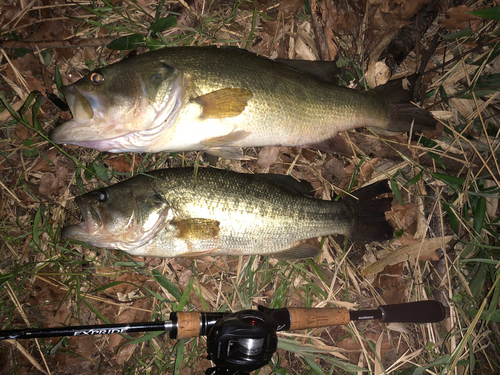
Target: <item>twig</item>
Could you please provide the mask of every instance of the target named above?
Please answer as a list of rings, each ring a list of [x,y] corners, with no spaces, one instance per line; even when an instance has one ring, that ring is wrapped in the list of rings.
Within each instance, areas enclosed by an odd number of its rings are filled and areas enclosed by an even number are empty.
[[[439,1],[433,0],[423,5],[414,17],[412,17],[412,23],[402,28],[393,40],[389,44],[379,57],[379,61],[385,60],[386,65],[392,74],[414,48],[416,44],[421,38],[437,16],[438,12],[438,6]]]
[[[320,6],[317,0],[310,0],[309,4],[310,4],[311,15],[312,25],[314,32],[317,46],[320,59],[324,61],[330,60],[329,55],[324,28],[322,20],[322,15]]]
[[[421,61],[416,81],[414,85],[413,92],[411,97],[413,102],[417,102],[418,94],[420,87],[422,83],[425,72],[426,67],[428,63],[434,54],[440,42],[443,35],[448,32],[440,27],[435,34],[433,39],[425,55]],[[422,90],[422,95],[420,103],[423,103],[425,96],[426,89]]]
[[[0,48],[7,48],[11,49],[16,48],[27,48],[31,49],[44,48],[65,48],[88,47],[104,46],[110,41],[109,37],[104,37],[100,38],[94,38],[86,39],[76,38],[64,40],[53,40],[31,41],[24,41],[10,40],[0,41]]]

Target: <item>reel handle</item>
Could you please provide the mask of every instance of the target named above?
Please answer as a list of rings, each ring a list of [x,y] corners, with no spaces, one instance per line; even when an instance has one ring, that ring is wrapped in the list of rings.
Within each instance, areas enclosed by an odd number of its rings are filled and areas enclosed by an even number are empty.
[[[350,311],[345,308],[290,308],[272,309],[262,306],[258,306],[258,310],[273,317],[278,323],[277,331],[283,331],[325,327],[332,326],[345,325],[354,320],[366,320],[377,319],[385,323],[395,322],[408,323],[432,323],[439,322],[445,319],[446,315],[446,311],[444,307],[440,302],[432,300],[386,305],[379,306],[376,310],[356,310]]]

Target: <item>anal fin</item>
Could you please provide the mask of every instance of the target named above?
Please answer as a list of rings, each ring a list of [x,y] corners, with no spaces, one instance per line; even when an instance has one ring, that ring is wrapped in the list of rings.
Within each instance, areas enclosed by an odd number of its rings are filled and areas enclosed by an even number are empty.
[[[329,153],[334,153],[346,156],[352,156],[353,152],[351,148],[339,133],[333,137],[317,143],[306,145],[310,148],[315,149]]]
[[[301,242],[290,248],[276,253],[269,254],[267,255],[272,256],[278,259],[285,260],[297,260],[317,257],[323,252],[319,247],[306,243]]]

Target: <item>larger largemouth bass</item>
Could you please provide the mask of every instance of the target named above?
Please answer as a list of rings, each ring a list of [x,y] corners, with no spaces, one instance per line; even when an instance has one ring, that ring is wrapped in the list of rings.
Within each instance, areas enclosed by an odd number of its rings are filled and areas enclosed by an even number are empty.
[[[201,168],[196,171],[191,168],[173,168],[149,172],[105,188],[99,189],[75,198],[82,213],[84,222],[63,228],[62,235],[67,238],[106,248],[123,250],[134,255],[165,257],[190,257],[227,254],[232,255],[262,254],[287,259],[298,259],[318,256],[321,251],[317,247],[300,241],[316,237],[333,234],[343,234],[359,240],[383,240],[392,237],[393,229],[385,220],[384,212],[390,210],[391,198],[372,199],[389,190],[386,180],[356,191],[354,196],[337,201],[324,201],[302,195],[303,187],[290,176],[240,174],[224,170]]]
[[[414,120],[414,131],[432,127],[436,124],[430,113],[405,101],[403,93],[390,85],[380,93],[359,91],[327,83],[281,63],[237,50],[212,47],[176,47],[152,51],[96,70],[75,83],[62,89],[74,118],[54,130],[50,136],[55,143],[73,144],[96,149],[100,151],[118,152],[203,151],[228,158],[242,157],[241,147],[272,146],[309,146],[328,151],[334,151],[339,148],[338,132],[363,126],[372,126],[395,131],[409,131]]]

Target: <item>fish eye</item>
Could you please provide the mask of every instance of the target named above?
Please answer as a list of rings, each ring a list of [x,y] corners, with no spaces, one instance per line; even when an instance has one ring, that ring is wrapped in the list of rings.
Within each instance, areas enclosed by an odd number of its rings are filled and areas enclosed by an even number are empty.
[[[90,79],[93,84],[98,85],[104,82],[104,77],[102,73],[97,72],[93,72],[90,76]]]
[[[107,190],[102,189],[97,192],[97,198],[100,202],[104,202],[109,198],[109,194]]]

